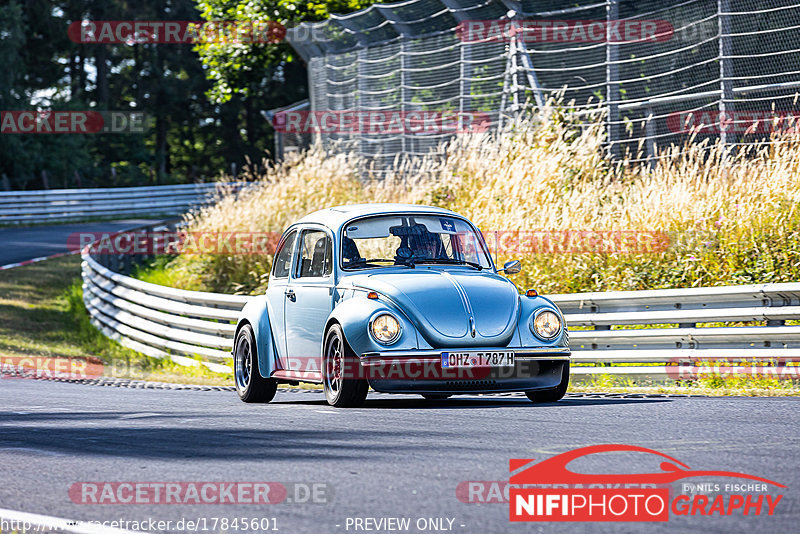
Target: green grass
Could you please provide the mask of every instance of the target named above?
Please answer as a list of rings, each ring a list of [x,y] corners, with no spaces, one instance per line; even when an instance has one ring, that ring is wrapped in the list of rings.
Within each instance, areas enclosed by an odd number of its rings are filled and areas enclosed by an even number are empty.
[[[630,392],[655,391],[673,393],[727,396],[732,395],[757,396],[800,396],[800,381],[791,379],[780,379],[771,377],[740,375],[713,376],[709,375],[690,380],[674,380],[670,379],[656,380],[609,374],[598,374],[590,376],[571,376],[570,391],[580,392],[597,390],[621,392]],[[714,361],[701,361],[694,364],[699,367],[723,367],[727,365],[735,366],[736,362]],[[754,360],[745,364],[749,366],[767,365],[768,362]],[[644,367],[650,365],[657,366],[663,364],[635,364]],[[609,366],[630,364],[605,364]]]
[[[597,376],[590,380],[570,383],[569,392],[578,393],[604,392],[609,393],[637,393],[650,394],[654,393],[688,395],[719,396],[744,396],[759,397],[796,396],[800,395],[800,389],[789,381],[763,381],[763,379],[750,379],[737,383],[729,383],[707,384],[703,380],[696,382],[688,382],[672,385],[663,384],[653,385],[640,384],[623,377],[614,377],[610,375]]]
[[[230,375],[212,373],[205,368],[180,366],[171,361],[151,358],[126,348],[104,336],[90,323],[89,316],[83,305],[80,273],[80,257],[66,256],[0,272],[0,358],[36,357],[69,358],[96,357],[104,363],[104,374],[108,376],[156,381],[228,385],[232,384]]]

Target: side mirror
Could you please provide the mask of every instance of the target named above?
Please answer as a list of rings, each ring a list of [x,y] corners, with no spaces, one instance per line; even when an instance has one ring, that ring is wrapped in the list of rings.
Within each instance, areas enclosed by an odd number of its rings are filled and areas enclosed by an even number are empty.
[[[518,260],[511,260],[513,261],[506,262],[503,268],[499,270],[505,272],[507,275],[514,274],[521,272],[521,262]]]

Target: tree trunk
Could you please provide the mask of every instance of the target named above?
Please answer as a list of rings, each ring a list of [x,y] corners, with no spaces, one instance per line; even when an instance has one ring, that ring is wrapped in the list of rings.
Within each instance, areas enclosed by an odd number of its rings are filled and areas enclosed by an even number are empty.
[[[249,157],[250,162],[258,162],[260,159],[257,153],[256,138],[257,140],[255,113],[252,98],[246,96],[244,100],[245,108],[245,124],[247,135],[247,148],[245,152]],[[250,93],[255,95],[255,92]]]
[[[95,53],[96,79],[96,99],[99,110],[108,110],[109,102],[109,89],[108,76],[107,53],[107,45],[103,44],[97,44]]]
[[[94,44],[95,52],[96,82],[96,90],[95,99],[100,110],[108,110],[109,100],[109,96],[107,54],[107,45],[103,44]],[[104,2],[95,2],[91,10],[91,14],[95,20],[105,20],[105,10]]]

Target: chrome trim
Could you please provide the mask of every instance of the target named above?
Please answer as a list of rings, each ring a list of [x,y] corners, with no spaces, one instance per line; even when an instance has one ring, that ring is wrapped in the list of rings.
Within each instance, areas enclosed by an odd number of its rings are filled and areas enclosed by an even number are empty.
[[[368,364],[374,361],[387,360],[400,358],[419,359],[431,359],[440,360],[442,352],[466,352],[479,351],[490,352],[513,351],[516,359],[533,360],[570,360],[571,350],[566,347],[544,347],[535,349],[507,347],[482,347],[473,349],[457,348],[450,348],[435,350],[417,350],[374,352],[368,352],[360,355],[360,360],[364,363]]]
[[[386,310],[379,310],[371,316],[368,322],[368,333],[373,340],[381,345],[388,346],[397,342],[402,336],[403,331],[402,322],[392,313]],[[372,327],[374,321],[382,315],[389,315],[398,323],[398,331],[396,336],[391,340],[385,342],[379,339],[374,335]]]
[[[473,338],[476,336],[476,329],[473,311],[472,308],[471,303],[463,287],[449,272],[443,270],[441,273],[454,287],[459,295],[468,317],[469,329]]]
[[[564,321],[558,312],[548,307],[542,307],[537,310],[530,316],[529,323],[529,328],[536,337],[545,341],[550,341],[556,338],[564,330]],[[559,329],[552,337],[544,337],[537,332],[535,328],[535,322],[537,317],[542,313],[548,311],[553,313],[559,321]]]

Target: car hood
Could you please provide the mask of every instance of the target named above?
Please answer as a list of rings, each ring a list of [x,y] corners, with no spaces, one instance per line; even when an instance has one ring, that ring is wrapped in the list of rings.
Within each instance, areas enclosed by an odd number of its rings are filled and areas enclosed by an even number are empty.
[[[355,286],[378,292],[392,301],[404,312],[433,347],[490,346],[506,346],[514,333],[519,310],[519,295],[515,286],[508,280],[496,274],[474,271],[419,268],[413,271],[374,273],[357,277],[352,281]]]

